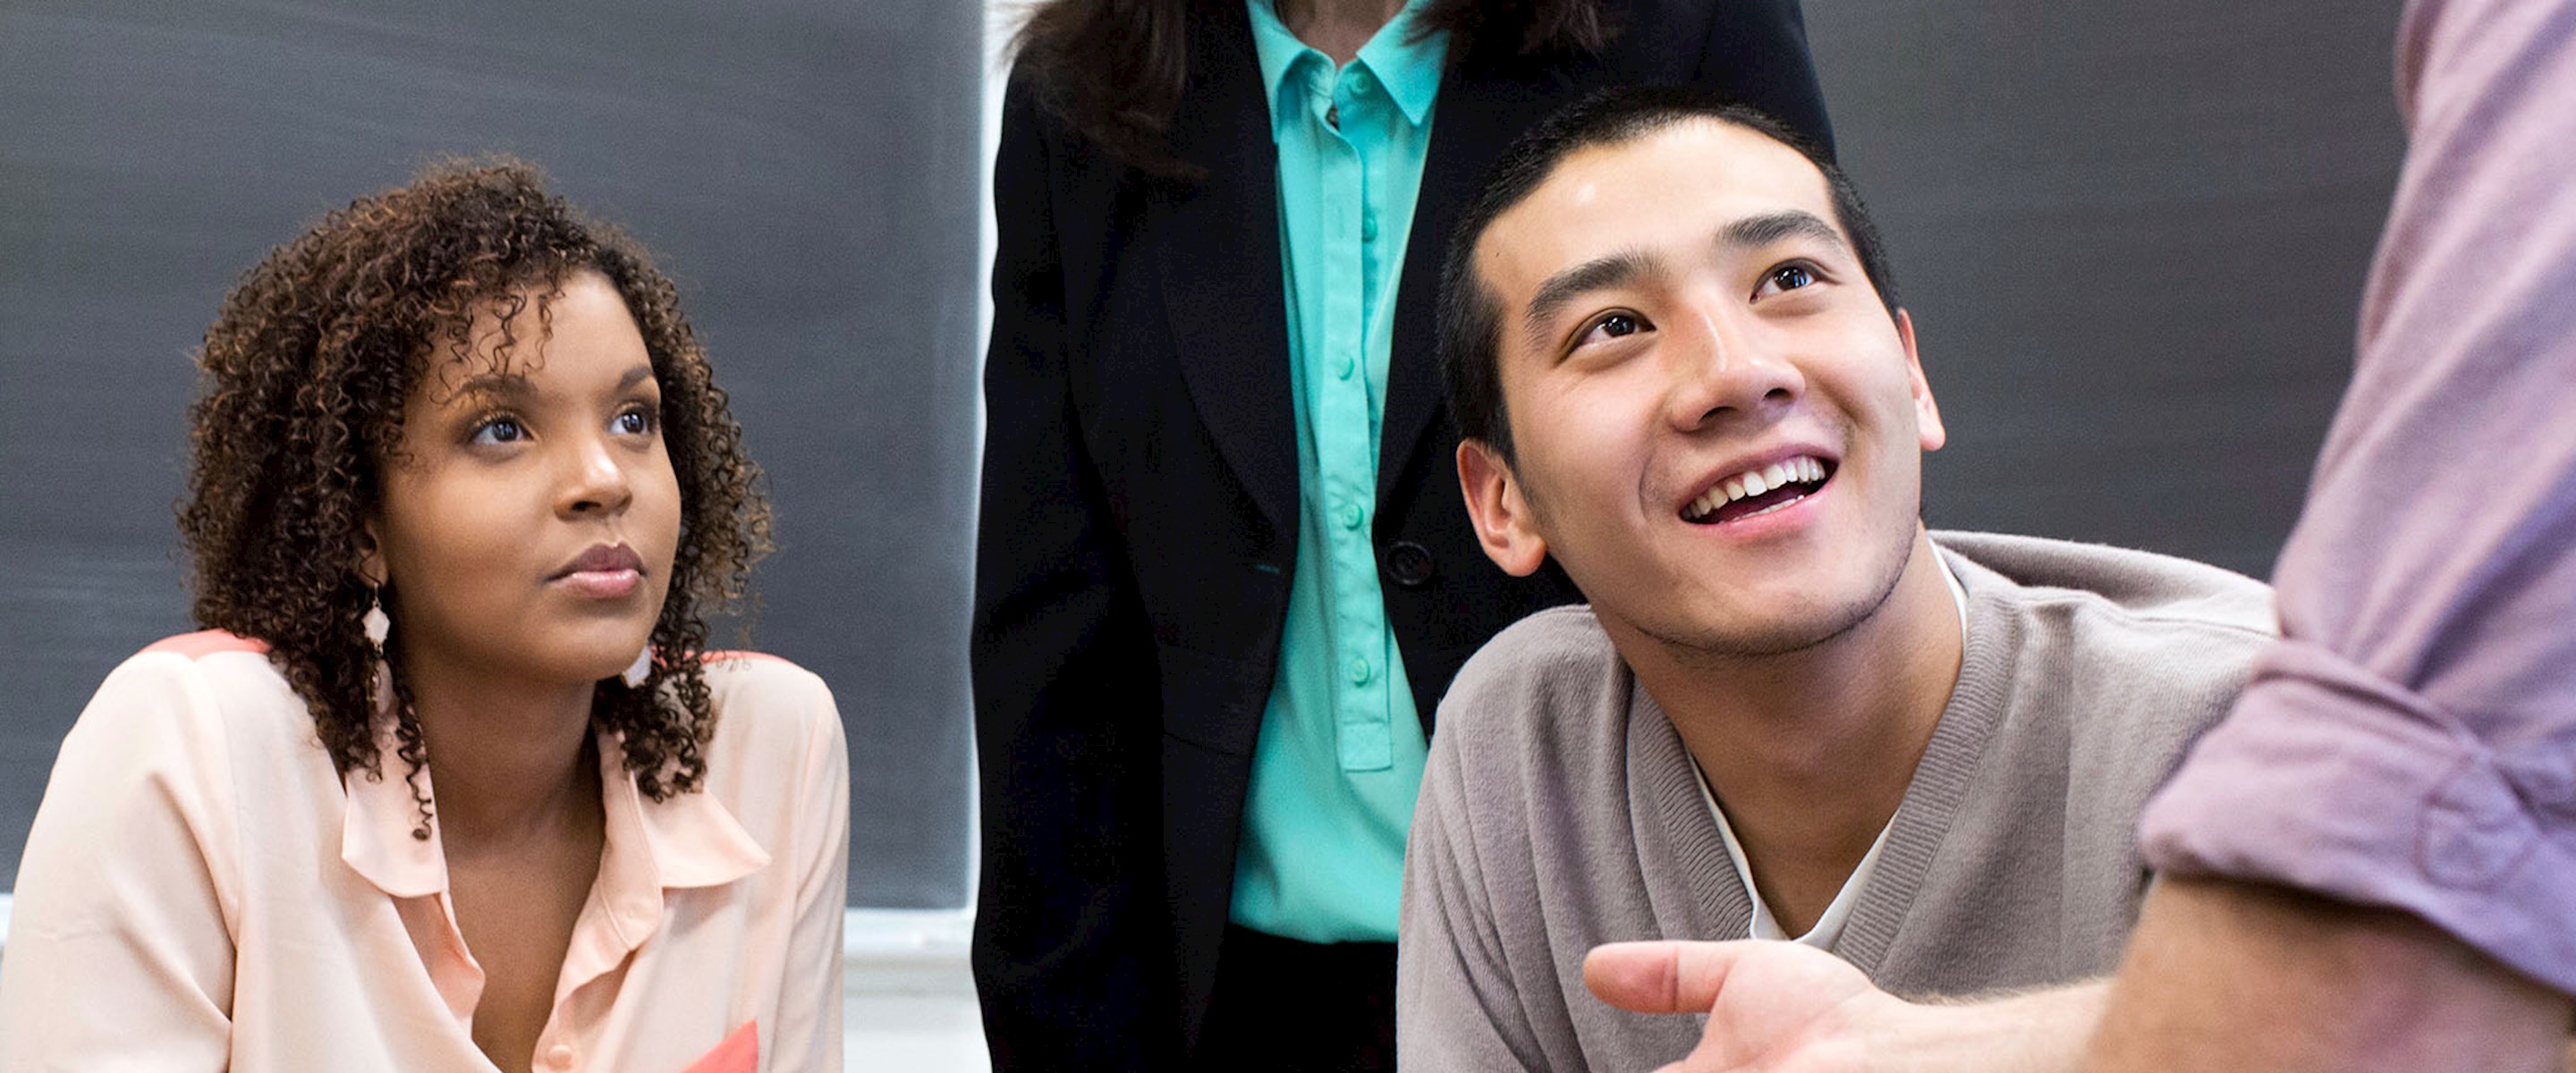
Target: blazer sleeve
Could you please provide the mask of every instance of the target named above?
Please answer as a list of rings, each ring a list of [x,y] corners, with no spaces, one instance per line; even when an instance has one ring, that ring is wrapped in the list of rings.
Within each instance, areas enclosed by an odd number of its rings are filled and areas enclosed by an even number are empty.
[[[1157,1068],[1163,1057],[1149,1049],[1178,1045],[1168,926],[1160,914],[1158,832],[1159,684],[1150,636],[1104,488],[1080,435],[1068,366],[1069,312],[1056,205],[1065,184],[1061,134],[1017,75],[1007,94],[993,181],[997,226],[993,326],[985,372],[986,424],[971,652],[981,776],[982,868],[973,960],[994,1070]]]
[[[183,657],[147,653],[130,660],[109,676],[63,743],[21,861],[5,958],[0,963],[0,1069],[221,1070],[230,1062],[234,949],[230,919],[239,856],[227,752],[214,727],[205,681]]]
[[[1694,84],[1766,111],[1807,136],[1830,157],[1834,151],[1833,134],[1811,58],[1799,0],[1695,0],[1715,5],[1711,28],[1693,76]]]

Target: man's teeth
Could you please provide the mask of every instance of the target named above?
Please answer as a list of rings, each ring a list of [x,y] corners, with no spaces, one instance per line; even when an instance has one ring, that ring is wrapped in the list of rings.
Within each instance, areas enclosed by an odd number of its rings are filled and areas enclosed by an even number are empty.
[[[1752,470],[1730,477],[1689,505],[1684,517],[1695,520],[1706,517],[1729,502],[1762,494],[1790,483],[1812,483],[1824,480],[1825,468],[1821,460],[1808,456],[1798,456],[1758,469]]]

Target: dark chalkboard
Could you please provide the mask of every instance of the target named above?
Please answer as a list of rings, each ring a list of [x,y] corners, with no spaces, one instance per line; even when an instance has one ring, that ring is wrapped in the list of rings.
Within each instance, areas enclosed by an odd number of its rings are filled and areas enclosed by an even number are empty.
[[[505,151],[546,167],[562,194],[640,237],[674,277],[774,490],[781,550],[760,569],[756,644],[822,673],[845,713],[853,763],[852,900],[856,905],[958,907],[968,895],[970,770],[964,649],[976,453],[978,124],[983,13],[964,0],[782,0],[746,5],[643,0],[506,3],[9,0],[0,9],[0,675],[0,887],[9,884],[58,741],[105,672],[140,645],[190,626],[170,506],[182,490],[191,350],[236,276],[319,214],[449,155]]]
[[[2348,380],[2361,286],[2404,149],[2391,86],[2396,0],[1805,0],[1805,16],[1843,161],[1883,227],[1951,443],[1926,461],[1926,519],[1935,526],[1990,529],[2104,541],[2194,557],[2265,577],[2298,509],[2330,414]]]
[[[187,627],[169,506],[181,487],[189,350],[235,275],[318,213],[449,153],[509,151],[548,166],[565,194],[636,232],[675,275],[775,489],[783,550],[763,568],[758,643],[824,673],[848,718],[854,767],[853,902],[933,908],[965,902],[969,844],[964,639],[975,439],[978,5],[970,0],[510,4],[10,2],[0,8],[0,681],[0,881],[9,880],[58,738],[104,671],[143,642]],[[1926,467],[1930,522],[2112,541],[2268,572],[2347,374],[2360,284],[2403,148],[2388,86],[2396,2],[2337,0],[1807,0],[1807,24],[1846,164],[1881,218],[1952,440]]]

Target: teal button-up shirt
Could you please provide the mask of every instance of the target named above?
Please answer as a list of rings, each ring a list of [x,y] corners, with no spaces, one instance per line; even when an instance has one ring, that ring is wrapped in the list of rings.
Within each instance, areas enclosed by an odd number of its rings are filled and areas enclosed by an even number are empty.
[[[1429,140],[1431,118],[1447,45],[1445,34],[1414,42],[1411,21],[1424,0],[1413,0],[1341,68],[1289,32],[1267,0],[1247,0],[1278,153],[1278,200],[1301,482],[1297,556],[1277,672],[1256,747],[1231,908],[1234,923],[1311,943],[1395,938],[1406,833],[1425,763],[1425,741],[1385,611],[1372,538],[1381,414],[1391,348],[1394,301]]]

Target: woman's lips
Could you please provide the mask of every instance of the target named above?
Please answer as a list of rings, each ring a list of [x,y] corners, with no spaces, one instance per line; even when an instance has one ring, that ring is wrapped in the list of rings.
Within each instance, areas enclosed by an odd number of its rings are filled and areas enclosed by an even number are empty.
[[[586,550],[551,579],[580,595],[602,599],[622,598],[636,591],[642,579],[642,561],[637,553],[621,543],[596,545]]]
[[[641,570],[629,569],[577,570],[561,575],[556,581],[581,596],[602,599],[617,599],[630,595],[641,585]]]

